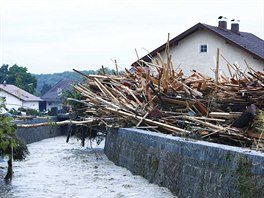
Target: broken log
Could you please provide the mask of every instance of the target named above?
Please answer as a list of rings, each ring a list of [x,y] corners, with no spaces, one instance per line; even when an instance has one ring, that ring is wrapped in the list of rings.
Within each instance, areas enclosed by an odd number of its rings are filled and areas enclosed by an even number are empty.
[[[191,133],[190,131],[186,130],[183,129],[178,127],[163,123],[142,117],[143,116],[139,116],[125,112],[121,110],[117,110],[112,108],[106,108],[106,109],[119,115],[128,117],[133,118],[139,121],[141,121],[141,120],[149,124],[155,125],[165,129],[169,129],[170,130],[174,132],[172,133],[178,134],[187,133]]]
[[[32,124],[17,124],[15,125],[19,128],[35,128],[45,126],[58,126],[70,124],[89,124],[94,123],[98,121],[98,119],[87,119],[89,120],[80,121],[68,120],[55,122],[51,121],[52,122],[47,122]]]

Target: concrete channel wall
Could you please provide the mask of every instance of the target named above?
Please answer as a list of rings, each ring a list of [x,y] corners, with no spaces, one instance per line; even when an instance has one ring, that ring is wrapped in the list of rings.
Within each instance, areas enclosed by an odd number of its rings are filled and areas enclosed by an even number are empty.
[[[119,166],[126,167],[134,174],[143,176],[151,182],[168,188],[176,195],[180,198],[190,197],[191,198],[219,197],[224,198],[229,197],[264,198],[264,154],[259,152],[241,148],[194,140],[187,139],[164,134],[134,129],[123,128],[118,130],[108,130],[105,148],[105,152],[109,159]]]
[[[16,132],[19,137],[25,141],[25,143],[29,144],[35,142],[40,141],[44,139],[51,138],[56,136],[65,135],[65,134],[68,130],[67,125],[63,126],[55,126],[49,125],[51,126],[45,126],[34,128],[17,128],[17,130]],[[53,121],[57,121],[57,117],[52,117],[48,118],[37,118],[24,120],[14,121],[15,124],[33,124],[46,122]]]

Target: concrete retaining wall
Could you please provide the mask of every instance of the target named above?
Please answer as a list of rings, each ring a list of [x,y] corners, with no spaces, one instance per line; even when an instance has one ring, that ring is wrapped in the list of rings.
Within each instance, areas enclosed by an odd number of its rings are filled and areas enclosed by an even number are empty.
[[[108,131],[105,148],[105,152],[109,159],[117,165],[125,167],[135,174],[143,176],[151,182],[168,188],[176,195],[181,198],[190,197],[200,198],[209,197],[248,197],[264,197],[264,154],[246,149],[206,142],[200,141],[195,141],[164,134],[133,129],[125,129],[113,130]]]
[[[24,140],[27,144],[39,141],[44,139],[51,138],[56,136],[65,135],[65,134],[68,130],[67,127],[69,126],[65,125],[67,126],[46,126],[34,128],[18,128],[16,132],[19,137]],[[57,119],[56,117],[52,117],[48,119],[46,118],[35,118],[30,120],[20,121],[16,121],[13,123],[20,124],[33,124],[46,122],[51,121],[57,121]]]

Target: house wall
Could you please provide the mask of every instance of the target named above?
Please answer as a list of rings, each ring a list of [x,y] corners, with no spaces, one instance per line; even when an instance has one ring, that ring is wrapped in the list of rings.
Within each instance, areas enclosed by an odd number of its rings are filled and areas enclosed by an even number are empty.
[[[14,96],[7,93],[8,92],[0,91],[0,97],[4,97],[6,101],[5,104],[6,106],[9,110],[13,108],[17,110],[17,109],[21,107],[35,109],[35,110],[39,110],[39,102],[37,101],[29,102],[23,101]]]
[[[5,103],[7,108],[10,109],[15,108],[13,109],[17,109],[22,106],[22,101],[12,95],[9,94],[3,91],[0,91],[0,97],[4,97],[6,101]]]
[[[178,45],[170,47],[170,54],[172,54],[172,60],[174,68],[177,68],[180,64],[180,67],[187,75],[191,73],[190,71],[194,69],[197,71],[207,75],[211,77],[215,77],[214,72],[210,69],[215,69],[216,61],[217,48],[219,48],[222,55],[232,64],[237,64],[244,71],[247,67],[244,61],[244,58],[249,65],[253,68],[258,71],[263,71],[264,66],[264,62],[256,59],[250,54],[232,44],[227,44],[226,40],[210,32],[201,29],[180,41],[179,41]],[[226,61],[220,56],[219,68],[226,76],[230,76],[228,70]],[[208,53],[200,53],[200,44],[207,44],[208,48]],[[165,61],[166,59],[165,52],[160,53]]]
[[[59,101],[47,101],[46,104],[46,110],[49,110],[50,112],[51,108],[56,107],[57,107],[58,110],[61,110],[62,108],[62,103]]]
[[[23,105],[23,107],[25,108],[36,109],[34,110],[39,110],[39,102],[38,101],[26,102],[24,100]]]

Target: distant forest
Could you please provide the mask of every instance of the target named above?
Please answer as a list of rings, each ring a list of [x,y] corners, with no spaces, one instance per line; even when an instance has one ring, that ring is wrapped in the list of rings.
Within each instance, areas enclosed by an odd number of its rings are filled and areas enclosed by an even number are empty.
[[[33,74],[28,72],[27,68],[22,66],[18,66],[17,64],[10,66],[7,64],[3,64],[0,68],[0,84],[4,83],[11,84],[12,84],[24,90],[37,96],[42,96],[61,80],[78,80],[82,81],[84,77],[80,74],[76,72],[72,71],[66,71],[61,73],[45,74]],[[103,68],[101,68],[97,70],[90,70],[80,71],[83,73],[88,75],[91,74],[105,75],[106,74],[115,74],[116,71],[112,69],[101,67]],[[122,70],[117,73],[122,73]]]

